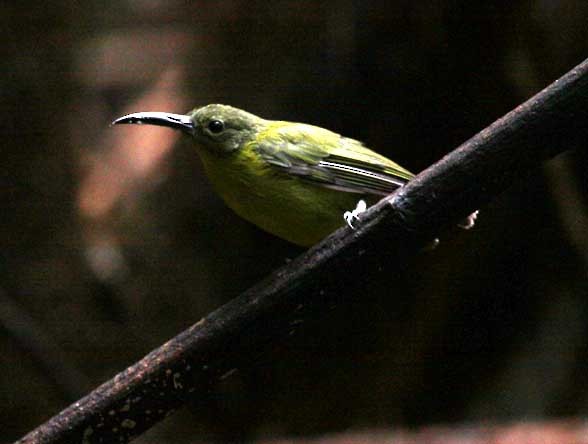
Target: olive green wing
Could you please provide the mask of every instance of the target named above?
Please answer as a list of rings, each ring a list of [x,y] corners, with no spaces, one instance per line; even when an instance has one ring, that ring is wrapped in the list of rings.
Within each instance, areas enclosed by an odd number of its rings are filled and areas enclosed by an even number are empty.
[[[365,147],[358,141],[344,137],[327,130],[309,125],[276,122],[258,135],[253,145],[254,150],[270,165],[285,172],[298,176],[305,180],[327,187],[349,192],[382,195],[389,194],[412,178],[413,174],[390,160]]]

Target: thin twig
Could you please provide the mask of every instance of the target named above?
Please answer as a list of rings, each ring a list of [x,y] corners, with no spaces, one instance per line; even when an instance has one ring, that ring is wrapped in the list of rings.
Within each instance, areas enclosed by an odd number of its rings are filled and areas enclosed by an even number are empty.
[[[71,361],[60,347],[40,325],[2,289],[0,289],[0,328],[5,329],[9,336],[19,344],[23,351],[27,352],[42,369],[47,377],[51,379],[65,401],[70,402],[76,399],[88,390],[91,386],[88,379]]]
[[[210,384],[253,362],[256,356],[273,344],[280,343],[300,325],[300,320],[324,314],[333,304],[349,302],[341,300],[342,289],[351,285],[366,271],[376,272],[389,264],[402,264],[415,255],[445,227],[449,226],[489,201],[521,176],[556,154],[572,147],[588,136],[588,62],[584,62],[544,90],[484,130],[393,194],[368,210],[355,231],[344,227],[237,298],[231,301],[118,375],[23,438],[19,443],[125,442],[139,435]]]

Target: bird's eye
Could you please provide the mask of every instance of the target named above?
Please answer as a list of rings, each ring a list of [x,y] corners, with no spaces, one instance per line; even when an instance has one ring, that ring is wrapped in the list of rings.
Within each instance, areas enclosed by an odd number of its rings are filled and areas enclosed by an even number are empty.
[[[208,128],[212,134],[213,133],[218,134],[224,130],[224,124],[222,121],[218,120],[211,120],[208,124]]]

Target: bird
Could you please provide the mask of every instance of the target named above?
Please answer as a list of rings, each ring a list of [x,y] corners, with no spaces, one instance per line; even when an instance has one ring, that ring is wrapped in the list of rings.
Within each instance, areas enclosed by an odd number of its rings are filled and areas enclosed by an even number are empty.
[[[192,110],[185,115],[165,112],[139,112],[126,115],[114,120],[113,125],[126,124],[144,124],[161,126],[181,131],[189,137],[202,162],[205,172],[217,193],[236,214],[271,234],[303,247],[310,247],[347,222],[351,228],[368,206],[402,186],[414,177],[413,173],[384,156],[366,147],[363,143],[323,128],[308,124],[266,119],[235,107],[219,104],[210,104]],[[470,228],[475,219],[475,213],[462,224],[463,228]]]

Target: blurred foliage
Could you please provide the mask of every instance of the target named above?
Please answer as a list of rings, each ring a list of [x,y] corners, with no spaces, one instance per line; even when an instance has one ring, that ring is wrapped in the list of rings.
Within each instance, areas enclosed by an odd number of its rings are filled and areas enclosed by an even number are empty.
[[[393,2],[332,1],[196,1],[50,2],[27,1],[0,5],[2,49],[0,88],[3,127],[0,250],[1,442],[15,439],[302,251],[259,231],[232,214],[213,193],[189,144],[175,142],[165,132],[153,133],[143,128],[110,129],[110,120],[142,105],[178,113],[209,102],[233,104],[268,118],[310,122],[359,139],[415,171],[422,169],[587,57],[588,3],[570,0]],[[586,152],[564,154],[517,184],[482,211],[476,230],[443,242],[438,249],[409,264],[392,264],[378,281],[365,282],[365,298],[314,325],[253,368],[228,379],[137,441],[189,442],[322,433],[351,428],[413,426],[440,422],[485,421],[587,414],[588,314],[586,275],[588,267]]]

